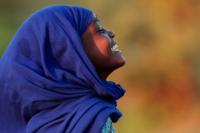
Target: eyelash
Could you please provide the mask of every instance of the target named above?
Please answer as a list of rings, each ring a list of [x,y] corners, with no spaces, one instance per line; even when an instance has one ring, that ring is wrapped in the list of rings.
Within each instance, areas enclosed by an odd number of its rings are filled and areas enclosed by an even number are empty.
[[[100,29],[97,31],[102,32],[103,32],[103,33],[107,31],[104,29]]]

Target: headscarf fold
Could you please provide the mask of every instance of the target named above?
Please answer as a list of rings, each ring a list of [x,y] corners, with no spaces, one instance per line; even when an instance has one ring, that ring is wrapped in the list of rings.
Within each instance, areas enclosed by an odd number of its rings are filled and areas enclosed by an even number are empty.
[[[31,133],[35,132],[40,133],[81,133],[85,132],[92,133],[100,133],[103,126],[107,118],[110,117],[114,123],[119,119],[122,114],[116,107],[116,100],[123,96],[125,91],[120,85],[110,81],[102,81],[97,74],[93,65],[85,53],[81,39],[82,35],[94,18],[92,10],[76,6],[55,5],[57,6],[50,6],[40,10],[33,14],[25,21],[19,29],[3,55],[0,62],[0,133]]]

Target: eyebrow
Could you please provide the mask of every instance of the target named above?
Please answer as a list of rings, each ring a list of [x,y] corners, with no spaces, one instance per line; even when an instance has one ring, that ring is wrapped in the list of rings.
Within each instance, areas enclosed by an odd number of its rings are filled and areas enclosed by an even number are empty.
[[[93,21],[97,22],[101,22],[100,21],[96,16]]]
[[[100,24],[100,19],[99,21],[98,17],[95,17],[93,20],[93,21],[95,24],[95,26],[97,29],[102,28],[104,27]]]

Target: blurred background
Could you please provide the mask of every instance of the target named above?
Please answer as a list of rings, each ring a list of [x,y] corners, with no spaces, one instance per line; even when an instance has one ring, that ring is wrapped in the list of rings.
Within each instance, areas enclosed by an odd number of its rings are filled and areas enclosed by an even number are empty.
[[[124,115],[115,126],[118,133],[200,133],[200,129],[199,125],[200,121],[200,45],[200,0],[128,0],[124,1],[120,0],[62,0],[19,0],[15,1],[9,0],[0,0],[0,56],[9,43],[22,22],[35,11],[45,6],[55,4],[59,4],[78,5],[87,7],[93,10],[97,15],[105,27],[112,30],[116,33],[116,40],[120,47],[127,61],[126,65],[113,73],[108,80],[113,80],[123,85],[127,91],[125,96],[118,101],[118,106]]]

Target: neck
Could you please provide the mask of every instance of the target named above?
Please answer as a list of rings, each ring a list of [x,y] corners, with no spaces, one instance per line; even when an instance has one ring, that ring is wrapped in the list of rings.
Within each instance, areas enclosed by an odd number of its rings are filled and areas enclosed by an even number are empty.
[[[114,71],[112,70],[108,70],[110,71],[97,71],[98,75],[99,75],[100,79],[105,80],[107,79],[109,75]]]

